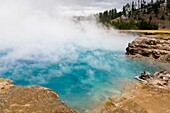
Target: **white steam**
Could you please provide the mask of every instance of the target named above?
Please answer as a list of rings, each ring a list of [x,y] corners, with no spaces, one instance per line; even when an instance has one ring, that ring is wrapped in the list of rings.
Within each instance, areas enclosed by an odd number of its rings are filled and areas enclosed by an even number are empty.
[[[102,49],[118,51],[125,51],[125,47],[127,46],[127,43],[131,41],[135,37],[125,34],[119,34],[116,30],[112,29],[109,30],[98,24],[95,20],[91,21],[82,21],[78,23],[74,23],[72,18],[66,15],[68,12],[63,9],[62,5],[57,2],[51,2],[39,0],[1,0],[0,3],[0,51],[8,49],[13,49],[10,53],[3,58],[3,60],[14,60],[22,58],[26,58],[28,59],[33,56],[40,55],[44,56],[47,58],[51,58],[55,53],[55,56],[60,56],[71,51],[74,51],[75,47],[73,46],[69,46],[69,49],[65,49],[67,45],[77,45],[81,47],[92,49]]]

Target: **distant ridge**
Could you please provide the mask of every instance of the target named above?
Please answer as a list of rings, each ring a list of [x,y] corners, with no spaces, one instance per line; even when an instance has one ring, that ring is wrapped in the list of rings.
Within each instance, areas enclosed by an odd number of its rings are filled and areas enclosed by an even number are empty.
[[[118,13],[116,8],[102,12],[98,13],[99,21],[105,25],[117,28],[117,29],[130,30],[128,29],[139,30],[149,30],[166,29],[170,29],[170,0],[158,0],[154,2],[153,0],[149,1],[151,2],[147,2],[144,0],[138,0],[138,2],[132,1],[131,3],[127,3],[127,4],[123,6],[122,11],[119,12]]]

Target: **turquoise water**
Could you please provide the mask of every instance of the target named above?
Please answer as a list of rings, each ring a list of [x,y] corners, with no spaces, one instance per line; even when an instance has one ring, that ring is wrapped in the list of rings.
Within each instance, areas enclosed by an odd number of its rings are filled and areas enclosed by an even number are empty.
[[[3,77],[8,78],[13,80],[15,84],[24,85],[41,85],[50,88],[59,93],[60,98],[67,104],[73,108],[79,111],[83,112],[87,112],[91,109],[98,105],[102,102],[106,100],[111,96],[121,94],[121,90],[128,80],[133,80],[134,76],[138,75],[144,70],[148,71],[153,72],[158,69],[161,69],[162,67],[156,63],[126,58],[124,55],[124,51],[116,51],[100,49],[91,49],[80,47],[75,47],[73,52],[69,49],[71,48],[69,47],[64,49],[69,52],[62,54],[58,54],[52,53],[48,56],[40,54],[30,54],[29,58],[19,58],[11,60],[4,60],[15,50],[11,49],[0,50],[0,76]]]

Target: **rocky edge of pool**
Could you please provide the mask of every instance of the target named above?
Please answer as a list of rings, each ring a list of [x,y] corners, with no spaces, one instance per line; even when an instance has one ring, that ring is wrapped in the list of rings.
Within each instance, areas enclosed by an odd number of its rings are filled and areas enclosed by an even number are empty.
[[[78,113],[77,111],[73,110],[69,107],[63,102],[59,99],[59,97],[57,93],[47,88],[39,86],[20,86],[14,85],[12,81],[8,79],[1,78],[0,81],[0,113]]]
[[[128,57],[135,58],[141,58],[147,60],[152,60],[165,63],[165,70],[156,72],[152,75],[148,72],[141,73],[141,75],[135,77],[133,77],[140,81],[136,83],[129,83],[126,85],[122,95],[115,97],[109,99],[104,105],[99,107],[99,108],[94,109],[93,113],[146,113],[170,113],[170,74],[169,70],[170,56],[170,36],[168,35],[141,35],[128,45],[127,50],[126,48],[127,53],[126,53]]]

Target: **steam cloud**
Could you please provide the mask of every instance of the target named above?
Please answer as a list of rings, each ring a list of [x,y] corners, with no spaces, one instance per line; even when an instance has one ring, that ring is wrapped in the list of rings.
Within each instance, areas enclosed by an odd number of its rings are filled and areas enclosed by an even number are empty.
[[[0,51],[9,50],[11,51],[4,57],[1,57],[1,60],[12,61],[23,58],[30,59],[36,56],[40,56],[48,59],[52,59],[52,56],[57,56],[61,56],[69,52],[73,52],[76,47],[74,45],[80,46],[85,48],[94,49],[102,49],[118,51],[124,51],[127,43],[131,41],[135,37],[125,34],[119,34],[116,30],[112,29],[109,30],[101,25],[97,24],[96,20],[90,21],[82,21],[78,23],[73,22],[72,16],[64,15],[68,13],[68,11],[63,9],[62,5],[58,2],[51,2],[39,0],[1,0],[0,5]],[[67,45],[73,45],[66,49],[65,49]]]

